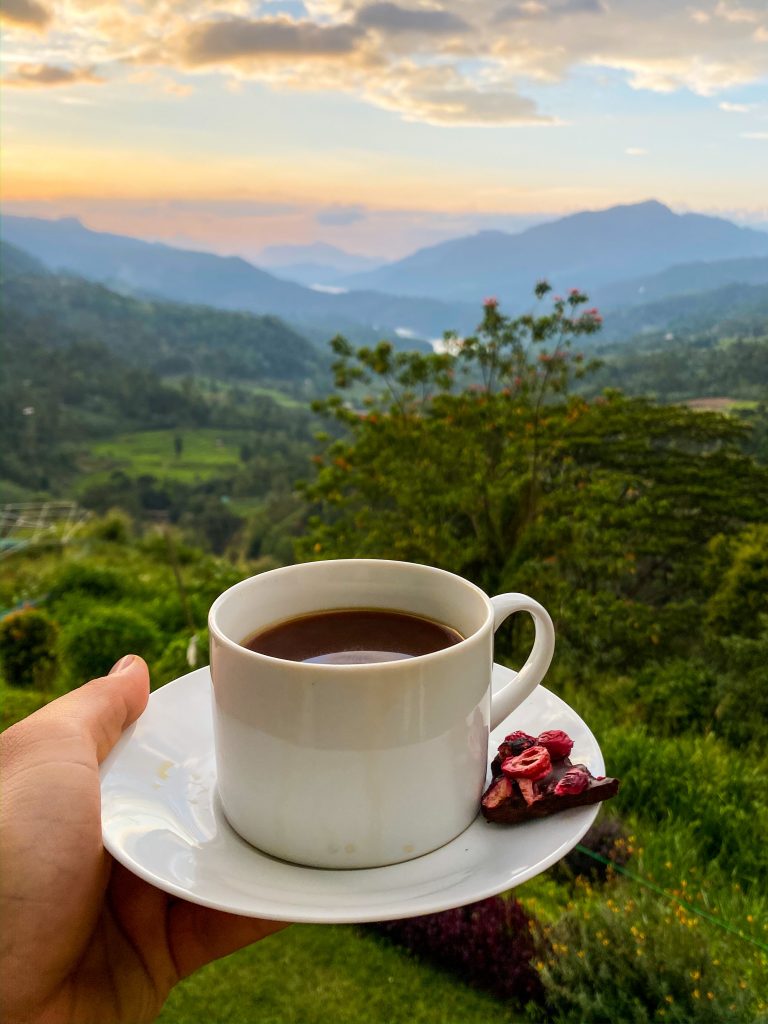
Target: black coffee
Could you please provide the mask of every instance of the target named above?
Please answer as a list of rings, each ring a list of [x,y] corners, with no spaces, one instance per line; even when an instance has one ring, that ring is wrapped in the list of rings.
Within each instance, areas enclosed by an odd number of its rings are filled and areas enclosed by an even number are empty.
[[[437,621],[397,611],[382,609],[340,609],[302,615],[267,628],[244,641],[243,646],[268,656],[298,662],[338,664],[362,664],[406,659],[434,652],[454,645],[464,639],[457,631]]]

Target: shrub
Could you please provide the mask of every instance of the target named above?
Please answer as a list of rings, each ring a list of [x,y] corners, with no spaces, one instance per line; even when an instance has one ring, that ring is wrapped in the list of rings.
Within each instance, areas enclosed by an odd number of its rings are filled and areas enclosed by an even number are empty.
[[[31,608],[6,616],[0,623],[0,661],[6,681],[10,686],[47,689],[56,674],[57,666],[56,650],[58,631],[56,625],[41,611]]]
[[[378,933],[436,964],[453,972],[469,984],[488,991],[502,999],[513,999],[523,1004],[541,1000],[543,990],[538,975],[531,962],[535,949],[531,928],[531,919],[519,902],[510,898],[492,897],[475,904],[443,912],[402,920],[379,923],[373,926]]]
[[[121,598],[129,589],[128,580],[116,569],[93,565],[83,562],[69,562],[55,576],[47,598],[51,604],[68,603],[74,598],[81,597],[104,600],[113,600]]]
[[[644,667],[635,677],[632,696],[636,702],[639,717],[650,725],[656,735],[675,736],[686,730],[702,731],[711,723],[715,708],[716,673],[708,666],[695,660],[673,659],[661,664],[655,663]]]
[[[70,622],[63,632],[63,652],[71,679],[77,683],[106,674],[117,659],[128,652],[138,654],[147,659],[151,659],[159,647],[160,637],[156,627],[136,611],[118,606],[104,607],[100,606],[83,610],[83,618]]]
[[[124,545],[128,542],[133,529],[133,521],[127,513],[119,509],[113,509],[104,516],[93,520],[88,526],[85,532],[91,539]]]
[[[766,1007],[758,1001],[757,990],[745,982],[742,971],[729,975],[721,969],[720,955],[722,943],[713,934],[712,926],[678,906],[660,901],[654,894],[640,893],[632,899],[623,886],[616,886],[613,898],[587,911],[570,910],[551,928],[539,930],[540,956],[537,965],[545,988],[549,1022],[556,1024],[603,1024],[610,1021],[632,1024],[655,1022],[683,1024],[725,1024],[729,1022],[755,1022]],[[759,964],[760,954],[746,947],[741,958],[765,980],[765,967]]]

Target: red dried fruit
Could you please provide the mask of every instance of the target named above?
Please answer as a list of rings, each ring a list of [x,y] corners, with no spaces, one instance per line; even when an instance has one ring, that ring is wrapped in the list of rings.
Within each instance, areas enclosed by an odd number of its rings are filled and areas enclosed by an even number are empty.
[[[525,750],[537,744],[536,738],[522,731],[518,730],[506,736],[503,742],[500,744],[498,749],[502,759],[519,755]]]
[[[490,809],[494,808],[513,795],[514,784],[510,778],[504,775],[499,775],[493,782],[482,798],[482,805]]]
[[[521,778],[516,780],[521,793],[527,805],[530,806],[542,798],[544,794],[537,786],[535,780],[525,778]]]
[[[561,760],[569,755],[573,747],[573,742],[569,736],[562,730],[550,730],[542,733],[536,738],[536,743],[547,748],[553,761]]]
[[[577,766],[568,770],[555,787],[554,792],[556,796],[573,795],[581,793],[589,786],[590,779],[589,774],[582,766]]]
[[[501,767],[503,773],[514,778],[525,778],[533,780],[542,778],[548,774],[552,768],[551,758],[549,752],[545,747],[537,745],[529,748],[518,756],[506,758],[502,763]]]

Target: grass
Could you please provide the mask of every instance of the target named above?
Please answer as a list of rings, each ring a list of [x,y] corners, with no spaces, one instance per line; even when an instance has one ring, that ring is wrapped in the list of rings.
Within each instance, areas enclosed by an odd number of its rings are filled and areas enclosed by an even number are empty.
[[[105,480],[112,471],[120,469],[132,476],[151,475],[160,478],[192,483],[235,469],[240,464],[239,449],[249,436],[246,432],[202,428],[186,430],[161,430],[127,433],[96,444],[82,461],[83,474],[77,482],[81,490]],[[175,452],[175,439],[178,435],[182,440],[182,453],[177,456]]]
[[[422,964],[394,946],[351,927],[294,925],[285,931],[205,968],[176,987],[158,1020],[158,1024],[304,1024],[489,1024],[510,1024],[521,1019],[500,1002]]]

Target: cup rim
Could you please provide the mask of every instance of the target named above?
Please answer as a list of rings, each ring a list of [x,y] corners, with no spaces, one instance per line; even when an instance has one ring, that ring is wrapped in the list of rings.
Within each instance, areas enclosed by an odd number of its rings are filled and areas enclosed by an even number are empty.
[[[231,650],[252,659],[257,663],[263,661],[273,665],[290,666],[292,670],[346,674],[395,671],[402,670],[404,665],[412,666],[446,657],[472,643],[483,633],[493,625],[494,609],[489,597],[480,587],[463,577],[444,569],[419,563],[390,559],[360,558],[318,560],[284,566],[251,576],[234,584],[221,593],[214,601],[209,609],[208,622],[209,634]],[[401,566],[436,573],[460,583],[480,597],[486,607],[486,615],[481,625],[472,633],[455,644],[429,653],[393,661],[350,664],[303,662],[278,658],[255,651],[232,639],[221,629],[216,621],[216,615],[233,591],[246,587],[252,580],[271,574],[300,569],[301,567],[324,564],[344,565],[361,564]]]

